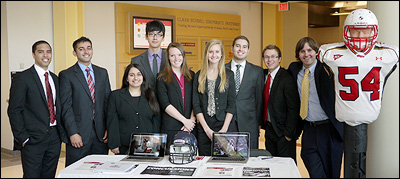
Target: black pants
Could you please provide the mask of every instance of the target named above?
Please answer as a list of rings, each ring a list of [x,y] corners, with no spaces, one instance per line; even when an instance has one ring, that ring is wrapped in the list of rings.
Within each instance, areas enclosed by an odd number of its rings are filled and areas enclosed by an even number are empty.
[[[199,156],[211,156],[211,149],[212,151],[211,144],[211,139],[209,139],[203,128],[200,123],[200,125],[197,126],[198,138],[198,144]],[[224,121],[218,121],[215,116],[211,117],[207,117],[205,118],[206,122],[211,129],[215,132],[217,132],[222,128]],[[237,128],[236,121],[234,120],[232,120],[229,126],[228,131],[229,132],[237,132]]]
[[[82,148],[77,148],[73,147],[70,143],[66,145],[66,160],[65,167],[66,167],[75,162],[88,155],[95,154],[103,154],[107,155],[109,150],[107,144],[102,142],[98,140],[97,135],[95,129],[95,125],[93,124],[92,126],[92,130],[89,142],[88,144],[84,144]]]
[[[297,165],[296,156],[296,140],[292,139],[291,141],[287,141],[285,137],[286,136],[279,137],[276,133],[271,125],[267,124],[266,126],[265,139],[265,145],[266,149],[270,152],[272,156],[285,157],[291,157],[295,162]]]
[[[37,144],[32,144],[28,141],[25,145],[21,150],[21,157],[23,172],[23,178],[55,178],[56,170],[60,154],[61,147],[61,143],[60,136],[58,130],[56,126],[48,128],[48,136],[41,142]]]
[[[362,124],[355,126],[350,126],[344,123],[344,178],[366,178],[366,162],[367,140],[367,134],[368,124]]]
[[[311,178],[340,178],[340,173],[342,160],[343,150],[343,143],[339,135],[336,131],[335,127],[329,122],[329,123],[322,124],[317,126],[312,126],[308,123],[305,123],[302,138],[301,157],[306,168]]]

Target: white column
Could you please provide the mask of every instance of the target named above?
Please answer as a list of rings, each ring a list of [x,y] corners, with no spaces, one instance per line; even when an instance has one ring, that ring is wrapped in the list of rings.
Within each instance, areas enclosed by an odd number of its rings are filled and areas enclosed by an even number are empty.
[[[382,105],[381,111],[379,117],[376,121],[369,125],[368,132],[367,165],[366,163],[366,178],[399,178],[399,72],[400,68],[398,67],[391,75],[387,81],[384,89]],[[374,12],[378,19],[379,27],[379,34],[378,41],[383,42],[389,45],[393,45],[399,47],[399,1],[368,1],[368,9]]]

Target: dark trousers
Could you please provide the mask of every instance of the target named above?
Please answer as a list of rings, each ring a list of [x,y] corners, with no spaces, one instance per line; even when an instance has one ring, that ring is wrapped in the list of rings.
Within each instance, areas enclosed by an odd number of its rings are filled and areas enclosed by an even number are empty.
[[[48,136],[42,142],[35,144],[30,144],[29,140],[21,150],[21,157],[23,172],[23,178],[55,178],[56,170],[58,163],[59,158],[61,149],[61,143],[60,136],[58,130],[56,126],[48,128]]]
[[[367,134],[368,124],[362,124],[355,126],[350,126],[344,123],[344,178],[366,178],[366,162],[367,140]]]
[[[318,126],[312,126],[308,124],[310,123],[305,123],[302,138],[301,158],[302,158],[304,164],[308,171],[310,178],[340,178],[340,172],[342,160],[343,148],[343,143],[338,135],[334,126],[330,123],[322,124]]]
[[[198,137],[197,135],[198,144],[199,156],[211,156],[211,149],[212,151],[211,144],[211,139],[209,139],[207,135],[203,129],[203,128],[200,123],[197,127]],[[211,129],[215,132],[217,132],[222,128],[224,121],[218,121],[215,117],[211,117],[205,118],[206,122]],[[237,128],[236,121],[232,120],[229,126],[228,131],[229,132],[237,132]]]
[[[83,147],[79,148],[77,148],[73,147],[70,143],[66,145],[66,160],[65,167],[66,167],[75,162],[83,158],[88,155],[95,154],[103,154],[107,155],[108,153],[108,148],[107,144],[103,142],[98,140],[97,135],[95,131],[95,126],[93,123],[91,131],[92,130],[89,142],[88,144],[83,143]]]
[[[279,137],[276,133],[271,125],[267,124],[266,126],[265,139],[265,145],[266,149],[270,152],[272,156],[285,157],[291,157],[295,162],[297,165],[296,156],[296,140],[292,139],[291,141],[287,141],[285,137],[286,136]]]

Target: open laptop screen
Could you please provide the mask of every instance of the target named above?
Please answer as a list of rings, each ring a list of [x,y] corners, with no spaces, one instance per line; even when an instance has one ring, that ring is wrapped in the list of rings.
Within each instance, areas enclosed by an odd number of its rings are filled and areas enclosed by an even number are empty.
[[[214,132],[213,134],[212,151],[212,156],[221,157],[241,157],[248,158],[250,155],[250,146],[249,141],[250,143],[249,137],[250,137],[248,132],[232,132],[222,133]]]
[[[130,142],[129,153],[130,156],[151,156],[162,157],[164,156],[167,138],[167,134],[155,133],[132,133]]]

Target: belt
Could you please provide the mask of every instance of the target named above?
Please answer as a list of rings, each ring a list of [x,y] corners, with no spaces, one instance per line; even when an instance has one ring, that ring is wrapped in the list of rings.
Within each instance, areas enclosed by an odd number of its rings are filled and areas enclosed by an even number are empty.
[[[327,120],[317,121],[305,121],[307,120],[304,121],[306,125],[309,125],[315,127],[325,124],[329,123],[329,119],[325,119]]]

